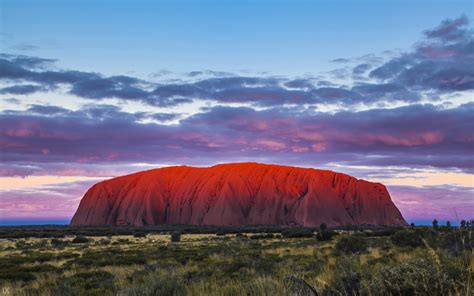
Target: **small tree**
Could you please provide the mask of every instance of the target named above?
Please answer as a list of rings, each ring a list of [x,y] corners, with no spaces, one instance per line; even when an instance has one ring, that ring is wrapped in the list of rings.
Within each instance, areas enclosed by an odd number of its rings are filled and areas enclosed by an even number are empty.
[[[466,227],[469,228],[474,228],[474,220],[471,220],[467,222]]]
[[[177,231],[173,231],[171,234],[171,242],[180,242],[181,236],[181,232]]]
[[[321,231],[323,231],[327,229],[327,225],[324,223],[320,224],[320,227],[319,227]]]
[[[434,219],[432,222],[433,229],[434,228],[438,228],[438,223],[437,219]]]
[[[329,230],[325,229],[327,230],[322,230],[317,233],[316,238],[318,240],[322,241],[326,241],[331,240],[333,236],[337,235],[337,233],[336,232],[332,230]]]
[[[415,224],[413,223],[410,224],[411,227],[415,227]]]
[[[451,226],[451,225],[450,221],[448,221],[447,220],[446,225],[449,229]]]
[[[461,228],[466,228],[466,220],[461,220],[460,223]]]

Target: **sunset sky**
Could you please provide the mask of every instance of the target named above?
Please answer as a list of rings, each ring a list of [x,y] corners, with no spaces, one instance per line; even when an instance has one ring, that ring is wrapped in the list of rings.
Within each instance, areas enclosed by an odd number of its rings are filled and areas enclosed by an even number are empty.
[[[182,1],[46,1],[0,0],[0,224],[23,223],[68,223],[87,188],[97,181],[146,169],[172,165],[208,166],[219,163],[249,161],[328,169],[385,184],[395,202],[408,222],[429,223],[434,217],[442,221],[474,218],[474,50],[472,1],[381,0],[290,1],[276,0],[234,1],[226,0]]]

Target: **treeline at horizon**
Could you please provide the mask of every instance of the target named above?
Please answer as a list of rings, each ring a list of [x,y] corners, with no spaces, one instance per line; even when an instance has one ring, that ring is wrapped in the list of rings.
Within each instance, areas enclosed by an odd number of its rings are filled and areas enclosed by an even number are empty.
[[[324,222],[318,227],[306,227],[298,225],[196,225],[174,224],[148,225],[143,226],[121,225],[88,225],[80,226],[58,225],[28,225],[0,226],[0,238],[24,238],[28,237],[47,238],[59,238],[76,235],[95,236],[124,235],[149,234],[168,234],[177,231],[183,234],[217,234],[221,233],[226,234],[251,233],[282,233],[286,231],[303,232],[307,233],[312,232],[316,232],[322,229],[328,229],[332,231],[352,231],[361,232],[367,230],[375,231],[381,233],[385,232],[389,234],[407,228],[417,228],[424,229],[433,228],[440,231],[448,231],[452,228],[457,228],[474,229],[474,220],[461,220],[459,226],[453,225],[448,221],[444,224],[439,223],[435,218],[430,226],[424,225],[416,225],[412,223],[406,226],[355,225],[340,226],[328,227]]]

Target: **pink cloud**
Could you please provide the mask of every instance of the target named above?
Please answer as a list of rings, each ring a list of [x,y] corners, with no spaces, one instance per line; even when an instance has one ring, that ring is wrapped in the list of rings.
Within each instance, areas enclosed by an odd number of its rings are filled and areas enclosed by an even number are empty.
[[[387,186],[394,202],[400,210],[406,219],[410,221],[440,219],[445,220],[458,221],[462,219],[470,219],[474,218],[474,203],[472,199],[474,192],[473,188],[446,186],[441,187],[437,186],[416,187],[404,186]]]

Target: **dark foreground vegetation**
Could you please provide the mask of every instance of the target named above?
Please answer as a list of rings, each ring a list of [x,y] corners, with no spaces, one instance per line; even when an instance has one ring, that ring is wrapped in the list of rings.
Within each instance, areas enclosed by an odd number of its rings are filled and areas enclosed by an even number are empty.
[[[0,227],[0,291],[6,291],[12,295],[471,295],[472,289],[474,261],[472,254],[473,240],[473,228],[436,227],[380,228],[368,227],[329,229],[323,225],[317,228],[263,226],[205,227],[169,225],[140,228],[124,227],[72,227],[52,226]]]

